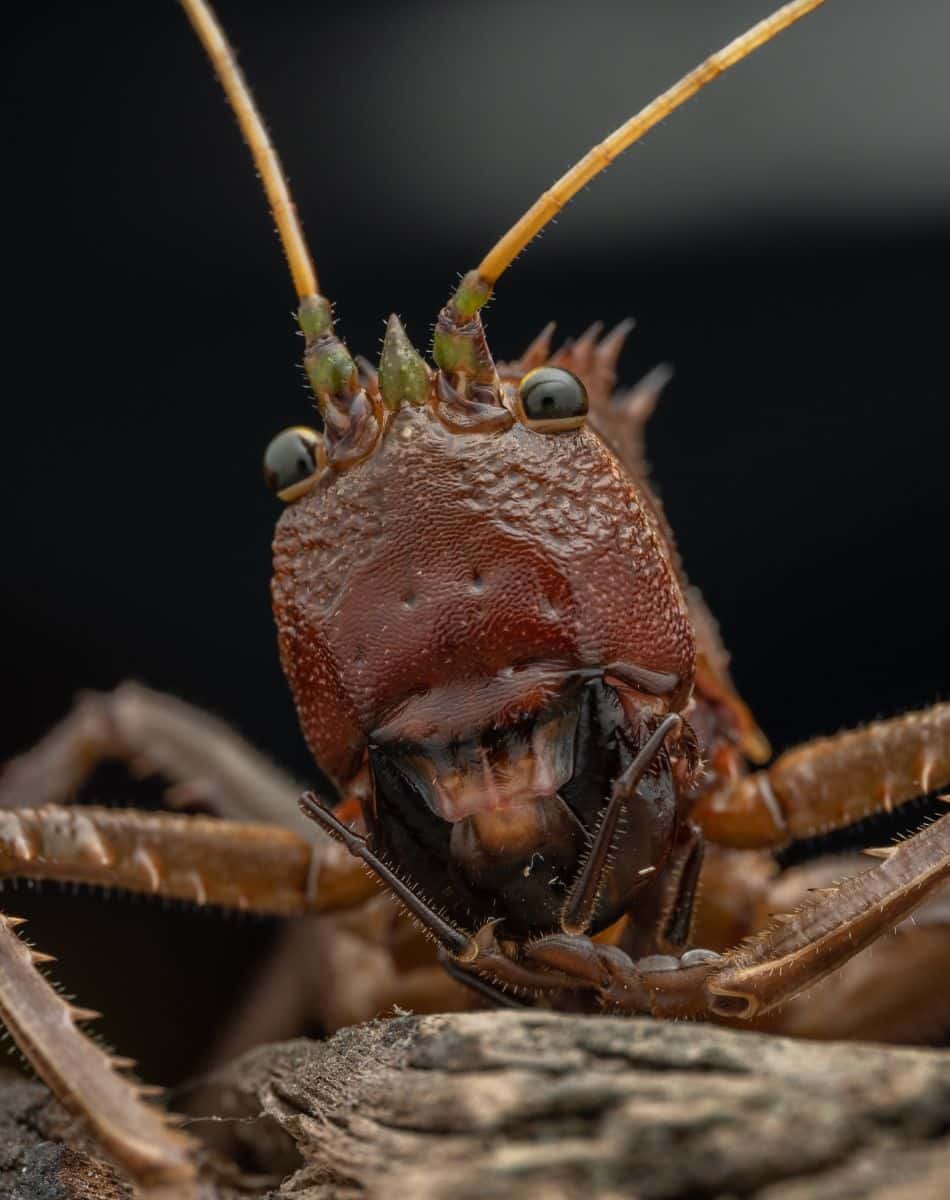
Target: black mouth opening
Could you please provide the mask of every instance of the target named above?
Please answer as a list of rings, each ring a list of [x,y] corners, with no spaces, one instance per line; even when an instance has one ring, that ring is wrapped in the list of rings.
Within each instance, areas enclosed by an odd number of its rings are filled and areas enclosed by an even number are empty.
[[[370,835],[374,848],[415,882],[425,896],[466,928],[475,928],[488,919],[503,918],[512,932],[553,928],[586,845],[586,835],[594,829],[615,781],[632,760],[637,748],[615,690],[600,678],[572,684],[555,702],[533,716],[480,732],[477,736],[438,743],[389,742],[371,747],[370,758],[376,793],[376,813]],[[546,841],[491,864],[476,878],[459,863],[459,828],[453,848],[453,828],[466,824],[466,817],[454,822],[441,817],[434,808],[430,782],[422,776],[421,760],[444,768],[473,763],[479,754],[517,755],[542,728],[561,728],[571,743],[561,749],[561,766],[568,759],[571,764],[549,802],[552,815],[564,810]],[[654,768],[655,779],[645,779],[644,786],[651,798],[641,819],[630,823],[640,843],[653,844],[648,824],[656,790],[661,808],[670,789],[668,759]]]

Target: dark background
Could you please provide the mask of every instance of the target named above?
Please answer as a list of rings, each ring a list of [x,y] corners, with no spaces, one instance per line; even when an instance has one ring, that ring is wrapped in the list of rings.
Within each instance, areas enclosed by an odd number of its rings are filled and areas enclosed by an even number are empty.
[[[621,368],[628,382],[661,360],[677,370],[651,432],[651,459],[688,568],[720,619],[740,687],[776,746],[945,698],[948,686],[947,279],[950,274],[950,89],[945,68],[950,12],[941,0],[835,0],[696,99],[588,189],[503,280],[487,320],[495,355],[510,358],[551,317],[570,335],[594,320],[640,319]],[[211,73],[175,4],[24,5],[7,17],[4,424],[0,759],[30,743],[64,713],[75,690],[135,677],[217,711],[303,778],[310,768],[276,658],[268,595],[270,533],[278,508],[260,482],[259,454],[277,429],[310,418],[290,313],[293,295],[250,164]],[[375,357],[385,315],[396,308],[420,346],[454,282],[555,176],[632,111],[771,7],[771,0],[503,3],[255,3],[219,0],[219,8],[287,165],[321,276],[351,350]],[[63,957],[57,975],[111,1015],[106,1032],[159,1080],[185,1071],[274,932],[274,925],[80,896],[67,903],[53,890],[3,902],[34,917],[33,937]]]

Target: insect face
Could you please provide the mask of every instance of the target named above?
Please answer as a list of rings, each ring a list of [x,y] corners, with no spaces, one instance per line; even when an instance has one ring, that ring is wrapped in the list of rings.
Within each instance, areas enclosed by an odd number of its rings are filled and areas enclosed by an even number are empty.
[[[584,382],[558,367],[544,367],[517,385],[506,370],[477,385],[462,373],[425,372],[425,388],[397,407],[372,381],[363,393],[377,431],[369,454],[340,470],[330,462],[308,493],[287,507],[277,525],[273,592],[282,658],[312,753],[343,788],[363,773],[365,822],[397,861],[431,862],[433,874],[457,876],[459,902],[472,909],[474,890],[494,896],[486,916],[503,903],[503,880],[518,882],[517,903],[544,878],[572,879],[587,831],[602,806],[604,790],[586,785],[568,801],[573,779],[589,778],[594,748],[618,765],[637,749],[634,737],[620,746],[624,713],[631,728],[647,729],[652,716],[682,705],[689,693],[694,655],[690,623],[667,547],[637,489],[584,420],[587,400]],[[669,795],[657,800],[668,808],[655,851],[662,854],[673,827]],[[382,359],[391,363],[396,335],[391,324]],[[531,881],[538,854],[546,864]]]

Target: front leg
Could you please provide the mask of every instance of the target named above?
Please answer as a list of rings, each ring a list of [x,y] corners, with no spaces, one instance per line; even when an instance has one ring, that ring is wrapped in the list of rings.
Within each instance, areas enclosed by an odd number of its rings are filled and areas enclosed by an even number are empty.
[[[944,817],[921,830],[917,835],[894,846],[878,866],[813,895],[796,911],[776,917],[768,928],[750,938],[726,956],[723,963],[705,984],[711,1013],[748,1018],[778,1006],[820,980],[886,932],[890,931],[950,880],[950,817]]]
[[[32,949],[13,932],[20,921],[0,914],[0,1018],[24,1056],[66,1109],[86,1123],[99,1145],[139,1186],[143,1200],[198,1200],[199,1194],[194,1141],[172,1125],[169,1115],[145,1101],[147,1090],[121,1072],[130,1064],[111,1056],[77,1028],[77,1023],[98,1015],[72,1006],[59,994],[37,968],[49,958]]]
[[[92,886],[119,887],[132,892],[263,913],[291,915],[351,908],[377,893],[376,885],[355,863],[328,839],[315,843],[279,826],[231,821],[202,816],[87,807],[53,807],[0,811],[0,876],[79,883]]]
[[[943,818],[892,848],[880,865],[813,894],[797,911],[774,918],[770,926],[724,955],[696,949],[680,957],[654,956],[635,962],[615,947],[600,945],[585,938],[561,934],[542,938],[522,949],[529,966],[571,976],[596,987],[604,1008],[676,1018],[708,1016],[747,1020],[776,1008],[821,980],[906,918],[950,880],[950,818]]]
[[[743,849],[778,847],[795,840],[854,824],[872,813],[893,808],[909,800],[950,784],[950,703],[942,703],[925,710],[810,742],[783,753],[770,768],[732,781],[700,798],[691,814],[710,842]]]

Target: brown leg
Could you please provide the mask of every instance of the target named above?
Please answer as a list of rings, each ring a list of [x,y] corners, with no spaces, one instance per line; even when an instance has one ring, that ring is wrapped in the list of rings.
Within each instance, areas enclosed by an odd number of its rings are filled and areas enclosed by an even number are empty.
[[[691,814],[711,841],[743,849],[773,846],[855,823],[875,811],[885,810],[950,783],[950,702],[923,711],[809,743],[782,754],[770,768],[737,780],[701,798]]]
[[[782,1004],[829,974],[884,933],[893,929],[944,886],[950,875],[950,819],[945,817],[925,827],[917,835],[896,845],[879,865],[824,891],[815,892],[797,911],[775,918],[768,929],[752,937],[730,954],[706,983],[711,1011],[748,1018]]]
[[[247,824],[206,817],[86,807],[67,808],[51,806],[43,809],[0,811],[0,876],[59,880],[126,889],[135,892],[266,913],[289,914],[330,911],[355,905],[378,891],[375,884],[351,857],[329,840],[313,843],[288,830],[271,825]]]
[[[605,1007],[666,1017],[700,1017],[706,1015],[748,1020],[783,1005],[848,962],[853,956],[909,917],[919,906],[936,895],[950,878],[950,819],[943,818],[894,848],[880,865],[812,896],[795,912],[776,917],[769,927],[724,956],[701,950],[688,951],[681,959],[660,955],[634,961],[616,947],[596,944],[585,938],[558,934],[525,946],[524,957],[531,966],[588,981],[595,986]]]
[[[887,930],[867,952],[859,954],[809,990],[754,1022],[756,1028],[791,1036],[825,1040],[853,1039],[913,1043],[938,1041],[950,1030],[950,888],[945,887],[894,930]],[[808,899],[810,893],[868,869],[868,859],[859,853],[825,858],[785,871],[761,899],[757,928],[767,925],[770,912],[789,912]]]
[[[67,803],[98,764],[107,759],[121,759],[139,774],[163,773],[173,784],[168,794],[171,804],[201,801],[226,818],[280,824],[302,833],[312,833],[296,805],[301,788],[219,720],[180,700],[129,681],[108,694],[86,693],[79,697],[71,713],[33,748],[6,764],[0,776],[0,809]]]
[[[196,1200],[199,1194],[193,1141],[172,1125],[167,1115],[146,1102],[143,1087],[119,1072],[127,1064],[110,1056],[77,1028],[76,1022],[96,1016],[72,1006],[58,994],[36,967],[47,959],[31,949],[12,930],[17,920],[0,914],[0,1017],[25,1057],[67,1110],[85,1121],[102,1149],[141,1186],[150,1200]]]

